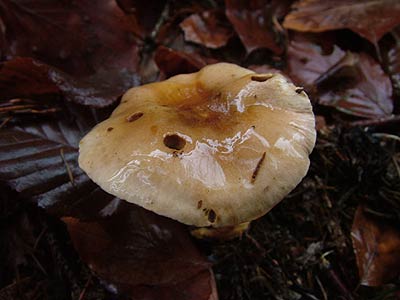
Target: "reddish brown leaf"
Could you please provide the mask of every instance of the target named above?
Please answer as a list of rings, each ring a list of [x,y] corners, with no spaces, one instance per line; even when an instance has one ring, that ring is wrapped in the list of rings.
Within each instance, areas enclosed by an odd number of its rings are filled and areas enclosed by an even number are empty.
[[[92,76],[77,79],[58,69],[34,60],[30,58],[16,58],[0,65],[0,99],[10,99],[18,97],[31,97],[40,96],[48,94],[61,93],[67,100],[86,105],[91,105],[100,107],[108,105],[113,102],[127,89],[138,84],[138,80],[137,76],[130,74],[126,70],[111,68],[106,71],[100,70]]]
[[[385,53],[384,62],[385,60],[386,69],[391,78],[393,86],[394,94],[399,97],[400,95],[400,27],[398,27],[392,31],[392,35],[394,39],[394,43]]]
[[[118,4],[121,8],[131,19],[134,25],[132,29],[135,33],[137,35],[143,38],[150,35],[160,17],[161,14],[166,4],[167,0],[148,0],[144,1],[138,0],[116,0]]]
[[[299,84],[306,86],[309,91],[317,91],[319,98],[321,104],[332,106],[349,114],[370,118],[388,116],[392,114],[393,108],[393,103],[391,98],[392,90],[391,84],[388,76],[384,73],[379,64],[365,54],[346,53],[336,46],[330,54],[324,55],[321,48],[317,45],[307,42],[291,41],[288,51],[288,61],[290,76]]]
[[[279,2],[277,1],[253,0],[249,1],[225,0],[226,8],[226,15],[236,31],[245,47],[248,53],[260,48],[265,48],[269,49],[278,55],[283,53],[283,48],[280,42],[280,37],[279,32],[281,32],[277,18],[277,14],[279,6]]]
[[[400,233],[399,228],[388,224],[383,220],[372,216],[366,213],[364,207],[360,206],[357,210],[354,219],[351,235],[355,254],[356,255],[361,285],[378,286],[388,282],[396,276],[400,275]]]
[[[318,0],[302,0],[293,4],[293,11],[287,15],[284,21],[283,26],[288,29],[306,32],[321,32],[329,30],[342,29],[347,28],[367,39],[372,43],[376,43],[384,34],[400,23],[400,2],[396,0],[367,0],[363,1],[355,0],[328,0],[324,1]]]
[[[101,278],[114,285],[120,290],[133,294],[133,299],[175,299],[179,300],[212,299],[211,295],[215,295],[215,287],[210,265],[194,246],[184,226],[168,218],[162,217],[131,204],[122,203],[115,214],[108,218],[101,219],[96,222],[81,222],[73,218],[64,218],[73,241],[74,245],[81,257]]]
[[[56,2],[48,0],[34,1],[15,1],[7,0],[0,2],[0,17],[5,33],[5,43],[2,55],[10,59],[17,56],[30,57],[42,62],[54,68],[52,81],[64,92],[68,91],[71,99],[79,103],[100,106],[105,106],[111,103],[137,80],[135,73],[138,61],[137,46],[133,39],[132,24],[115,2],[111,0],[101,1]],[[85,86],[84,90],[72,90],[77,86]],[[88,93],[94,97],[86,99]],[[64,73],[70,75],[69,79]]]
[[[184,32],[185,36],[185,40],[204,45],[209,48],[219,48],[226,45],[228,41],[232,34],[231,30],[223,23],[224,17],[219,14],[215,11],[205,11],[200,14],[193,14],[188,17],[182,22],[181,21],[180,26]]]
[[[207,64],[202,58],[197,55],[193,53],[186,53],[178,51],[162,46],[157,48],[155,55],[155,61],[160,70],[164,73],[166,77],[170,77],[179,74],[189,73],[196,72]]]

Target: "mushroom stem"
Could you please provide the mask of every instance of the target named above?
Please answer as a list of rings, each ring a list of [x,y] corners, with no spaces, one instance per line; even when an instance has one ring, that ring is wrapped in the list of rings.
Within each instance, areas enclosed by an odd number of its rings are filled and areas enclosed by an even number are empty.
[[[207,227],[193,228],[190,232],[195,238],[202,239],[207,239],[224,241],[231,240],[235,238],[240,237],[249,229],[250,222],[245,222],[237,225],[221,227],[217,228],[211,227]]]

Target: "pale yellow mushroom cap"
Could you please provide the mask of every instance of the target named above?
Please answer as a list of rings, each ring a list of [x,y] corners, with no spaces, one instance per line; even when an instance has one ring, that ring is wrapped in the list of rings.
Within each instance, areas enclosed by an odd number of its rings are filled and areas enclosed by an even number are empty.
[[[164,81],[130,89],[123,97],[121,103],[108,119],[98,125],[81,140],[79,161],[80,167],[104,190],[122,199],[189,225],[218,227],[235,225],[255,219],[265,214],[297,185],[305,175],[309,167],[309,155],[314,146],[316,137],[314,116],[308,96],[280,74],[259,74],[232,64],[221,63],[207,66],[196,73],[176,76]]]

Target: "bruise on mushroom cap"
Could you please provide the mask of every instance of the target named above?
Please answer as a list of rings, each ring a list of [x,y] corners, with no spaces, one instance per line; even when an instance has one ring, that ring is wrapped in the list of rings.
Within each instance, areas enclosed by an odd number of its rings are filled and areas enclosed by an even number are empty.
[[[133,88],[126,92],[121,103],[108,119],[97,125],[80,143],[79,165],[93,180],[109,193],[162,215],[175,219],[183,223],[200,227],[210,226],[215,227],[233,226],[256,219],[267,212],[299,183],[309,168],[308,157],[314,146],[315,140],[314,117],[309,99],[304,92],[299,93],[296,87],[280,74],[259,74],[232,64],[220,63],[207,66],[196,73],[175,76],[165,81]]]

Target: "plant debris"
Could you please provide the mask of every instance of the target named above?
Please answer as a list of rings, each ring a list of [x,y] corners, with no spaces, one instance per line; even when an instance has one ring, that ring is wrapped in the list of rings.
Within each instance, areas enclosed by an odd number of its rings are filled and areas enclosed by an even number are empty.
[[[5,0],[0,2],[0,251],[0,299],[126,299],[167,300],[349,299],[398,299],[400,294],[399,254],[400,202],[400,63],[399,1],[252,0],[245,2],[227,0],[177,1],[96,0],[92,1],[39,1]],[[104,192],[83,173],[77,162],[79,140],[96,124],[108,117],[127,88],[179,74],[194,72],[208,64],[223,61],[230,62],[261,72],[278,72],[299,86],[298,93],[309,93],[316,116],[318,135],[308,174],[295,190],[265,216],[252,223],[250,229],[239,238],[223,242],[197,241],[190,236],[190,228],[127,203]]]

